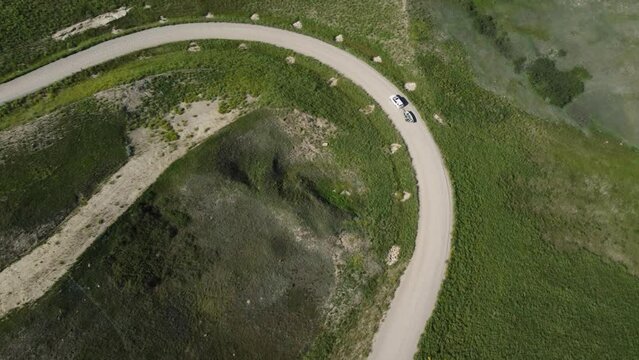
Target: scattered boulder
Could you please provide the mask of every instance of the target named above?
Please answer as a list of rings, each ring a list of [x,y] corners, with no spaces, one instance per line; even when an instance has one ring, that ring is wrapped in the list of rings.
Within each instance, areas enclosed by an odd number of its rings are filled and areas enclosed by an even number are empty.
[[[335,36],[334,40],[339,43],[342,43],[344,40],[344,38],[342,34],[338,34],[340,35]]]
[[[417,84],[413,82],[409,82],[404,84],[404,88],[408,91],[412,91],[416,90]]]
[[[295,61],[295,57],[291,56],[287,56],[286,59],[286,63],[289,64],[294,64],[296,60]]]
[[[243,50],[247,50],[248,48],[247,44],[243,43],[241,43],[238,45],[238,49]]]
[[[208,12],[205,16],[206,19],[210,19],[214,18],[214,15],[210,12]]]
[[[159,23],[163,24],[169,21],[168,20],[166,17],[162,16],[160,16],[160,18]]]
[[[292,26],[296,29],[302,29],[303,25],[302,26],[301,20],[300,22],[299,20],[292,24]]]
[[[324,142],[320,145],[322,145],[322,147],[327,147],[329,145],[328,142]]]
[[[195,42],[191,42],[189,45],[188,50],[190,52],[197,52],[201,51],[201,49],[199,45]]]
[[[259,14],[255,13],[251,15],[250,20],[255,21],[259,21],[260,19],[260,18]]]
[[[146,10],[151,9],[151,5],[150,4],[146,4],[143,6],[143,10],[144,9]]]
[[[347,190],[344,190],[340,192],[340,195],[345,196],[351,196],[351,192]]]
[[[411,193],[404,191],[403,191],[401,200],[399,201],[404,202],[410,199],[412,195]]]
[[[111,33],[111,34],[116,35],[120,34],[124,31],[115,27],[113,27]]]
[[[397,152],[402,146],[403,145],[396,143],[394,143],[390,145],[390,153],[393,154]]]
[[[382,58],[380,56],[376,56],[374,57],[373,57],[372,61],[376,63],[382,63]]]
[[[397,245],[393,245],[389,251],[386,258],[386,263],[389,267],[393,265],[398,261],[401,248]]]
[[[334,87],[338,85],[338,83],[339,79],[335,77],[331,77],[328,81],[328,83],[330,87]]]
[[[439,114],[435,113],[433,116],[433,119],[442,125],[444,125],[444,119]]]
[[[369,115],[370,114],[374,111],[376,107],[374,104],[371,104],[359,109],[359,111],[365,114],[365,115]]]

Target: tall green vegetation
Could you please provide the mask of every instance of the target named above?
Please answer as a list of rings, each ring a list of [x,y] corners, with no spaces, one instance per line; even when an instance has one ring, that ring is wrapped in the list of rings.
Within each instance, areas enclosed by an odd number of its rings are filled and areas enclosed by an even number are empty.
[[[560,107],[564,107],[572,101],[574,97],[584,92],[584,80],[591,78],[586,69],[582,67],[578,67],[568,71],[561,71],[557,69],[555,61],[545,58],[538,58],[526,69],[529,80],[536,92],[552,104]]]
[[[473,0],[465,0],[463,3],[470,17],[472,18],[473,24],[477,31],[491,40],[502,55],[508,59],[514,60],[515,55],[507,32],[499,27],[494,17],[490,15],[482,13],[475,4]]]

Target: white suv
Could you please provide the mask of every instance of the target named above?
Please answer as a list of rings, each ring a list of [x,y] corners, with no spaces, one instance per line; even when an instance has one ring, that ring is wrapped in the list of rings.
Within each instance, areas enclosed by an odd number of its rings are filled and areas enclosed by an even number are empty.
[[[401,96],[397,95],[393,95],[389,97],[389,98],[394,105],[399,109],[400,109],[404,108],[407,104],[407,103]]]

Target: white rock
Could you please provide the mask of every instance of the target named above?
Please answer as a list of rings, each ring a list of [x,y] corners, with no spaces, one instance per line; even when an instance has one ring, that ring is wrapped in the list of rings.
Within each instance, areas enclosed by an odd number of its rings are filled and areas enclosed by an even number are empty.
[[[299,20],[292,24],[292,26],[296,29],[302,29],[303,25],[302,26],[301,20],[300,22]]]
[[[444,120],[443,119],[439,114],[435,113],[433,116],[434,121],[435,120],[439,123],[443,125],[444,124]]]
[[[238,45],[238,49],[243,50],[247,50],[248,48],[247,44],[243,43],[241,43]]]
[[[403,190],[402,199],[399,201],[404,202],[410,199],[412,195],[411,193],[404,191]]]
[[[144,9],[149,10],[147,9],[151,9],[151,5],[147,4],[145,4],[143,8]]]
[[[189,52],[197,52],[201,51],[201,49],[199,45],[195,42],[191,42],[188,49]]]
[[[344,40],[344,38],[342,34],[340,34],[336,36],[334,40],[339,43],[342,43]]]
[[[159,24],[160,23],[162,24],[168,22],[168,19],[166,17],[162,16],[160,16]]]
[[[390,150],[391,154],[393,154],[397,152],[402,146],[403,145],[396,143],[394,143],[390,145]]]
[[[214,15],[210,12],[208,12],[205,16],[206,19],[210,19],[214,18]]]
[[[393,245],[389,251],[386,258],[386,263],[389,267],[393,265],[398,261],[401,248],[397,245]]]
[[[251,15],[250,19],[253,21],[259,21],[260,19],[260,18],[259,14],[255,13]]]
[[[404,84],[404,88],[408,91],[412,91],[416,90],[417,84],[413,82],[409,82]]]
[[[116,27],[113,27],[111,32],[113,35],[117,35],[123,32],[123,30],[115,28]]]
[[[359,109],[359,111],[365,114],[365,115],[369,115],[370,114],[375,110],[376,106],[373,104],[371,104]]]
[[[373,62],[378,63],[382,63],[382,58],[380,56],[376,56],[372,58]]]
[[[328,83],[330,87],[334,87],[338,85],[338,83],[339,79],[335,77],[331,77],[328,81]]]
[[[286,57],[286,63],[289,64],[294,64],[296,60],[295,61],[295,57],[291,56],[287,56],[289,57]]]

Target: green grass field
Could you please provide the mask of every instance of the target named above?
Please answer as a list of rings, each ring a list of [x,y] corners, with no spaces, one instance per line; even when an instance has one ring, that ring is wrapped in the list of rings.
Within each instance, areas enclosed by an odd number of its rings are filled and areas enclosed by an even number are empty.
[[[401,141],[380,109],[368,115],[358,110],[372,101],[344,78],[333,88],[326,82],[334,73],[311,60],[298,56],[294,67],[285,63],[288,51],[251,43],[248,50],[240,50],[236,42],[202,41],[199,54],[187,53],[187,44],[175,44],[144,52],[150,58],[138,60],[139,53],[103,66],[99,78],[81,74],[67,87],[28,99],[26,108],[8,107],[7,126],[12,129],[27,121],[30,116],[79,101],[98,90],[157,74],[145,86],[155,96],[144,99],[142,107],[129,115],[129,123],[142,125],[174,109],[180,102],[219,97],[225,110],[244,105],[247,93],[259,99],[250,106],[274,109],[252,112],[171,166],[155,185],[89,250],[60,283],[37,304],[13,313],[0,322],[0,358],[24,354],[40,358],[65,358],[90,354],[95,358],[134,357],[174,358],[178,354],[224,358],[258,358],[265,352],[289,359],[304,354],[311,358],[352,357],[364,354],[400,273],[411,254],[414,241],[417,205],[415,201],[401,202],[393,193],[403,190],[417,192],[407,153],[389,154],[389,144]],[[295,136],[296,126],[284,131],[277,121],[292,109],[329,119],[335,133],[313,146],[323,149],[322,141],[329,143],[322,155],[312,160],[299,156],[302,138],[315,139],[314,131],[306,130]],[[383,262],[390,247],[395,244],[402,246],[401,262],[388,269]]]

